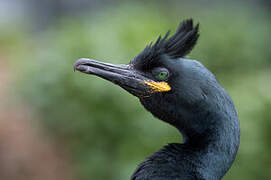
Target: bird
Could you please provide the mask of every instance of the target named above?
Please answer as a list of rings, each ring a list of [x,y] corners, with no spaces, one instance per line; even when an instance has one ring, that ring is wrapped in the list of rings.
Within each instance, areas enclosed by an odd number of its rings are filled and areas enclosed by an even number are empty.
[[[79,71],[86,74],[95,75],[119,86],[133,95],[137,97],[146,110],[150,112],[153,116],[169,124],[174,127],[179,131],[183,138],[182,142],[176,143],[169,143],[149,156],[141,163],[137,167],[130,179],[133,180],[221,180],[230,168],[234,161],[240,144],[240,127],[237,113],[233,101],[226,91],[219,83],[214,74],[205,67],[201,62],[191,59],[187,59],[187,55],[194,47],[199,37],[199,23],[194,25],[192,18],[181,21],[175,33],[170,37],[170,30],[163,36],[160,35],[156,41],[147,45],[143,51],[136,56],[127,64],[121,64],[117,65],[86,58],[80,58],[74,64],[74,71]]]

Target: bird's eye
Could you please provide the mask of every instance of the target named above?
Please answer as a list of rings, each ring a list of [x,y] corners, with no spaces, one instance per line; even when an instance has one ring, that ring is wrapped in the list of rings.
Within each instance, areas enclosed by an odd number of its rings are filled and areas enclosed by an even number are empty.
[[[155,68],[152,72],[156,79],[159,80],[166,80],[168,78],[169,74],[168,70],[164,68]]]
[[[167,78],[168,76],[168,72],[164,71],[160,72],[159,72],[156,77],[160,80],[163,80]]]

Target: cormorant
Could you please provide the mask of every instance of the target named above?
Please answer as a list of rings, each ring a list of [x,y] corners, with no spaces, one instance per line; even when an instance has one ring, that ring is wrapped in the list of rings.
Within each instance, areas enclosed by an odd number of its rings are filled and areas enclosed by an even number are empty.
[[[112,82],[118,85],[133,95],[138,97],[143,106],[156,117],[178,129],[183,136],[183,143],[170,143],[150,156],[143,162],[139,165],[133,174],[130,180],[219,180],[224,176],[231,166],[235,158],[239,145],[240,132],[238,119],[233,102],[227,93],[218,82],[213,74],[208,70],[198,61],[184,58],[192,49],[196,43],[199,36],[198,30],[199,24],[194,26],[191,18],[180,23],[175,34],[169,37],[169,31],[161,38],[161,34],[154,44],[150,43],[146,48],[127,65],[116,65],[108,63],[104,63],[85,58],[78,59],[74,65],[74,69],[87,74],[92,74]]]

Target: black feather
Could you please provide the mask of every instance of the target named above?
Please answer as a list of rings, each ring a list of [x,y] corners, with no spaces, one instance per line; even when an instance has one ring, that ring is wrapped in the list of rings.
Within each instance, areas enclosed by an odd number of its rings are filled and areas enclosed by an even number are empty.
[[[169,38],[168,38],[170,31],[168,31],[162,39],[161,34],[153,45],[152,41],[149,45],[146,46],[146,47],[141,53],[132,60],[130,64],[131,64],[137,69],[147,69],[152,66],[156,61],[160,59],[162,55],[167,55],[171,58],[174,59],[183,57],[189,53],[193,48],[196,43],[199,36],[198,31],[199,27],[199,23],[195,26],[193,26],[193,21],[191,18],[180,23],[174,35],[173,35]]]

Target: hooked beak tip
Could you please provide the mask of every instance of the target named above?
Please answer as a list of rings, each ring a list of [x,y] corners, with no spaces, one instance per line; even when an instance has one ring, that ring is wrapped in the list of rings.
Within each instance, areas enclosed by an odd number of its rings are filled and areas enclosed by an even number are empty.
[[[83,69],[80,69],[80,65],[82,65],[86,64],[87,60],[88,61],[90,60],[87,58],[81,58],[79,59],[74,63],[73,68],[74,73],[76,70],[80,70],[79,71]]]

